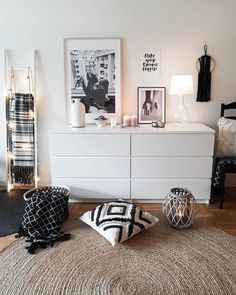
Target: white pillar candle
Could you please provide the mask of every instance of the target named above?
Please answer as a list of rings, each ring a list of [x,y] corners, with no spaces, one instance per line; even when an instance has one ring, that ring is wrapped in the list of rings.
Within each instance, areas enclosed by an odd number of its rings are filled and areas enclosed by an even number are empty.
[[[123,126],[125,126],[126,127],[131,125],[131,119],[129,115],[124,115],[123,118]]]
[[[133,127],[137,126],[137,117],[138,116],[134,115],[132,116],[131,117],[131,124]]]

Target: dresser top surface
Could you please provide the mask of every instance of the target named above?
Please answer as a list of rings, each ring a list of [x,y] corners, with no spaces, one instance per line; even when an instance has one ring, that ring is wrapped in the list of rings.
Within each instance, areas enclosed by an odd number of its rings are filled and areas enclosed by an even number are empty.
[[[55,134],[88,134],[86,133],[93,134],[149,134],[180,133],[201,133],[214,134],[215,130],[201,123],[189,123],[184,127],[180,127],[178,123],[166,123],[165,128],[154,128],[149,125],[140,125],[137,127],[128,127],[122,128],[119,124],[114,128],[112,128],[108,125],[104,127],[100,127],[100,128],[95,125],[88,125],[83,128],[72,128],[71,125],[60,125],[50,131],[50,133]]]

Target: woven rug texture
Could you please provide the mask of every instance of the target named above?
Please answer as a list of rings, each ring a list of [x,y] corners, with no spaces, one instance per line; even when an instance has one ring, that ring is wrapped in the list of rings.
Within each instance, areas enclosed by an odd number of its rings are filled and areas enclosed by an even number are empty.
[[[216,295],[220,294],[231,295],[236,294],[236,238],[213,227],[196,222],[191,228],[183,230],[177,230],[171,227],[162,220],[156,226],[117,246],[113,247],[102,237],[87,225],[78,220],[78,216],[72,215],[62,229],[73,234],[71,240],[56,244],[53,248],[41,249],[34,255],[29,255],[25,249],[25,241],[21,238],[0,253],[0,295],[7,295],[73,295],[77,294],[86,295],[138,295],[165,294],[169,295],[182,294],[208,294]]]

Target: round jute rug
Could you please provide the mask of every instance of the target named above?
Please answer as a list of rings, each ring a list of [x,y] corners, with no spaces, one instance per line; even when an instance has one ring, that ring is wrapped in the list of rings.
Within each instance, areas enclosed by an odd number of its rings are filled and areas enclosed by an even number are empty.
[[[154,227],[125,242],[119,246],[113,247],[102,237],[87,225],[72,216],[64,226],[64,230],[70,231],[73,235],[72,240],[57,244],[52,248],[40,250],[34,255],[28,254],[24,247],[26,242],[21,238],[0,253],[0,294],[41,295],[79,294],[84,295],[112,295],[191,294],[224,294],[228,295],[236,294],[236,238],[212,227],[195,223],[191,228],[184,230],[177,230],[170,227],[162,221]]]

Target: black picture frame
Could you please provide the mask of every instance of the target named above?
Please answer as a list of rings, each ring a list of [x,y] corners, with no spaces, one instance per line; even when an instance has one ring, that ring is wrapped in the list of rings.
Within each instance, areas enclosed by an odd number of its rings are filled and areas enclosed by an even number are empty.
[[[150,124],[154,121],[161,121],[165,123],[166,121],[166,87],[138,87],[137,90],[137,110],[138,124]]]

